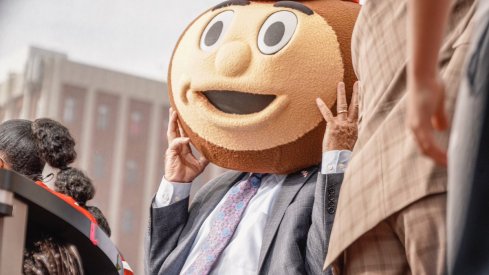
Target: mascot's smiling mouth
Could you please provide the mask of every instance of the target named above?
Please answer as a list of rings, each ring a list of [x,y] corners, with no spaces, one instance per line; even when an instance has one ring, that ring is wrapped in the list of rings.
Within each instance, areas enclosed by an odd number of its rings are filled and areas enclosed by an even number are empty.
[[[239,126],[240,128],[245,127],[250,130],[256,127],[261,127],[276,119],[276,117],[283,113],[289,104],[288,95],[262,94],[247,92],[242,92],[234,90],[210,90],[213,88],[202,87],[198,85],[194,88],[190,88],[190,81],[185,81],[182,86],[180,94],[181,102],[189,110],[198,111],[204,120],[211,124],[224,129],[235,129]]]
[[[274,95],[253,94],[241,92],[224,90],[210,90],[202,92],[202,93],[212,105],[221,111],[230,114],[246,115],[247,114],[257,113],[263,110],[268,106],[275,100],[276,96]]]

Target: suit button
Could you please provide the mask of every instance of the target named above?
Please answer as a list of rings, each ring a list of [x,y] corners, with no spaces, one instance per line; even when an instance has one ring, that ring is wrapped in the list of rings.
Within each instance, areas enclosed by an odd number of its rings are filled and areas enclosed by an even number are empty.
[[[333,207],[329,207],[328,206],[327,211],[329,214],[334,214],[335,212],[335,208]]]

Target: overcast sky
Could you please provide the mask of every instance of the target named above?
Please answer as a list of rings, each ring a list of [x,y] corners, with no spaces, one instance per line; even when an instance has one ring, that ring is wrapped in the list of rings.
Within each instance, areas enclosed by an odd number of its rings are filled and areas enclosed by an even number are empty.
[[[0,0],[0,59],[12,54],[29,45],[33,45],[66,53],[70,59],[135,74],[159,80],[166,79],[167,66],[174,46],[180,34],[193,18],[223,0]]]
[[[186,26],[197,16],[204,11],[223,0],[0,0],[0,60],[28,46],[32,45],[65,53],[73,60],[126,72],[159,80],[166,80],[167,67],[171,56],[172,50],[179,36]]]

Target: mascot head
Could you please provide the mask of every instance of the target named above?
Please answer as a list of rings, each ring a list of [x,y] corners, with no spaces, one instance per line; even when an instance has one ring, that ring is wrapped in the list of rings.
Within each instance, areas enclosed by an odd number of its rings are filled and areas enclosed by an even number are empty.
[[[353,27],[361,5],[353,2],[336,0],[286,1],[256,1],[230,0],[217,5],[200,16],[189,25],[178,41],[170,64],[168,81],[171,104],[178,113],[180,124],[197,149],[213,163],[224,168],[248,172],[286,174],[319,163],[321,158],[321,145],[325,127],[322,117],[316,106],[315,99],[320,96],[330,108],[335,104],[337,82],[344,81],[347,87],[352,87],[355,80],[351,62],[350,43]]]

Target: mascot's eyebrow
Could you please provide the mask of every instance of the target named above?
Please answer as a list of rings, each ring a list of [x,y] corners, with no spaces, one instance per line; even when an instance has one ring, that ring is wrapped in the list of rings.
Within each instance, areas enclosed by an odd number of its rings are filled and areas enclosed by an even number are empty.
[[[223,8],[230,6],[235,5],[243,6],[251,4],[250,3],[250,1],[244,0],[231,0],[220,3],[212,8],[212,11]]]
[[[294,9],[304,13],[308,15],[312,15],[314,13],[311,9],[300,3],[293,1],[280,1],[276,3],[275,2],[274,7],[284,7]]]

